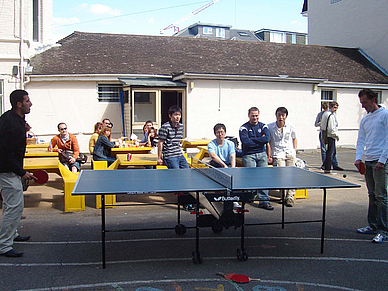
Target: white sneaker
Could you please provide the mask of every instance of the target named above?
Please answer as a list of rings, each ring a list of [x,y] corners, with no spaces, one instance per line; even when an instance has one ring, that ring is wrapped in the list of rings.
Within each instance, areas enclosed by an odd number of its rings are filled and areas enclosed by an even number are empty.
[[[233,202],[233,209],[236,210],[240,209],[243,207],[237,202]]]
[[[387,239],[387,237],[381,234],[377,234],[373,239],[373,242],[378,243],[382,243],[386,241]]]

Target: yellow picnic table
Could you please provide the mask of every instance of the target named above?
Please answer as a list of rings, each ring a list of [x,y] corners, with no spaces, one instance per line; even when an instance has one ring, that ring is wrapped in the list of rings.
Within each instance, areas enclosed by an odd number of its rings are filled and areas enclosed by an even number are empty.
[[[35,170],[45,170],[49,172],[55,172],[61,175],[63,179],[64,189],[64,212],[81,211],[85,210],[85,196],[72,196],[71,193],[76,182],[78,178],[78,174],[73,173],[63,165],[59,161],[58,156],[53,156],[51,157],[24,157],[24,163],[23,168],[27,171],[32,172]]]
[[[25,157],[33,158],[50,157],[58,157],[58,152],[51,152],[46,149],[48,148],[42,148],[36,147],[34,148],[26,148]]]
[[[199,146],[207,146],[208,143],[212,141],[212,139],[183,139],[182,141],[181,139],[182,145],[182,147],[184,150],[188,148],[196,148]]]
[[[49,143],[43,143],[41,144],[27,144],[26,148],[28,149],[31,148],[43,148],[47,149],[49,147]]]
[[[118,154],[126,154],[130,153],[135,154],[148,154],[152,149],[152,147],[138,146],[140,147],[132,146],[127,146],[125,147],[112,148],[111,151],[111,156],[115,156]]]
[[[118,161],[118,167],[137,166],[156,166],[157,164],[158,155],[156,154],[136,154],[132,155],[132,157],[131,161],[128,161],[127,156],[129,155],[125,154],[117,154],[116,157]]]

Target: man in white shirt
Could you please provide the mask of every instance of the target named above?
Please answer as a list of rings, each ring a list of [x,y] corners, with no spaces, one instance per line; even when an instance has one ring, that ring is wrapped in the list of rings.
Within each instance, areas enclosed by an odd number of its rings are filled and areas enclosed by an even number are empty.
[[[286,121],[288,114],[288,110],[284,107],[279,107],[276,111],[276,122],[271,123],[267,125],[269,129],[270,133],[270,141],[267,147],[268,162],[273,164],[273,166],[277,166],[281,167],[288,166],[295,166],[296,158],[297,142],[296,133],[293,125],[287,122]],[[295,189],[287,190],[285,200],[285,205],[291,208],[294,204]]]
[[[368,226],[357,229],[357,232],[364,234],[375,234],[372,241],[376,243],[382,243],[388,240],[388,205],[387,192],[388,170],[387,160],[388,158],[388,111],[377,104],[377,94],[370,89],[362,89],[359,93],[360,102],[363,108],[367,111],[367,115],[362,118],[359,131],[357,143],[355,166],[360,170],[363,155],[365,155],[365,178],[369,196],[368,219]]]
[[[329,103],[329,110],[325,112],[322,116],[321,124],[320,125],[321,131],[327,131],[327,149],[326,156],[325,160],[323,164],[324,169],[324,173],[328,174],[331,173],[331,169],[334,155],[335,151],[336,143],[339,139],[338,126],[336,115],[336,112],[338,108],[338,103],[334,101]],[[343,169],[338,167],[339,169]]]

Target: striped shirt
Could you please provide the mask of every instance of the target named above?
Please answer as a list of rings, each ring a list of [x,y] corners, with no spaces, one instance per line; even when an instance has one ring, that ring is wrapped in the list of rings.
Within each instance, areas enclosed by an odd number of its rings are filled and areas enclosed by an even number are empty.
[[[159,130],[158,136],[159,140],[163,140],[163,149],[162,147],[163,158],[166,159],[174,157],[178,157],[182,155],[182,151],[180,147],[180,142],[183,137],[184,126],[180,123],[178,123],[178,127],[172,127],[171,122],[165,122]]]

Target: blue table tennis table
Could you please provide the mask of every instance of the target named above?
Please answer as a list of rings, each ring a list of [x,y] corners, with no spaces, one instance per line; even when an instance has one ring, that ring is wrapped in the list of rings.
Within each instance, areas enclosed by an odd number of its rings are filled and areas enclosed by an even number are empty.
[[[322,218],[318,220],[285,222],[284,217],[284,202],[282,205],[282,221],[275,224],[282,224],[283,229],[285,223],[322,222],[321,237],[321,253],[323,253],[326,212],[326,190],[334,188],[353,188],[361,186],[325,175],[294,167],[263,167],[261,168],[224,168],[220,169],[210,168],[186,169],[169,169],[107,170],[82,170],[71,195],[101,195],[102,205],[101,209],[102,259],[103,269],[106,265],[105,250],[105,234],[115,230],[107,230],[105,226],[105,202],[105,195],[119,194],[138,195],[173,193],[183,193],[196,192],[196,247],[192,254],[193,263],[202,263],[202,258],[199,247],[199,229],[201,225],[201,217],[199,207],[199,193],[204,194],[210,202],[223,201],[226,208],[225,212],[229,218],[234,215],[232,224],[241,227],[241,246],[237,251],[237,258],[242,261],[249,258],[244,246],[244,227],[250,225],[261,225],[265,224],[245,224],[244,218],[245,208],[245,203],[250,202],[257,190],[282,190],[282,196],[279,200],[284,201],[285,189],[323,189],[323,195]],[[179,235],[185,232],[184,226],[180,223],[180,205],[178,201],[178,223],[174,228]],[[232,201],[242,202],[242,210],[237,213],[233,212]],[[143,229],[147,230],[157,230],[155,229]]]

